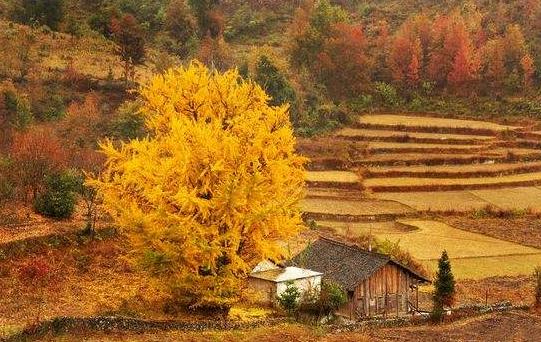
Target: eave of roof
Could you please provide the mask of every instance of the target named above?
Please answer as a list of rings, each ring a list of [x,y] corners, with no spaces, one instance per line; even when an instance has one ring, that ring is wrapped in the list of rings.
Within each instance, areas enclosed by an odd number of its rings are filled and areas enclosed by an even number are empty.
[[[315,277],[323,275],[322,273],[310,270],[292,266],[283,268],[266,270],[264,271],[251,273],[249,277],[270,281],[278,283],[296,280]]]

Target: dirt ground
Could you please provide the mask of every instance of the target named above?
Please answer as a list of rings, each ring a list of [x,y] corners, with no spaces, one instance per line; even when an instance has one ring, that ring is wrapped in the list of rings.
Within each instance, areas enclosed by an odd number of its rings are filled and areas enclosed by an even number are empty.
[[[478,233],[497,238],[518,243],[527,246],[541,248],[541,218],[517,218],[513,219],[495,218],[473,218],[461,216],[451,216],[444,219],[445,222],[456,228],[472,232]]]
[[[502,341],[526,341],[537,342],[541,341],[541,317],[532,313],[515,311],[482,316],[469,319],[442,326],[425,326],[408,328],[390,329],[384,329],[370,333],[371,338],[380,341],[401,341],[405,342],[414,341],[436,341],[440,342],[447,341],[468,341],[472,342],[477,341],[489,341],[493,342]]]

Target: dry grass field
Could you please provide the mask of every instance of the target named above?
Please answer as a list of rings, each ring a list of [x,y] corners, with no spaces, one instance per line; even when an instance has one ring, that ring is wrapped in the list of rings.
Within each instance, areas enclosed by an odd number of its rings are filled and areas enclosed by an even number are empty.
[[[529,274],[537,265],[541,265],[541,249],[524,246],[514,242],[507,241],[481,234],[458,229],[442,222],[422,220],[401,220],[396,223],[389,222],[375,223],[349,223],[322,221],[317,223],[323,227],[330,228],[336,234],[352,237],[359,235],[373,234],[377,239],[398,242],[399,246],[409,252],[432,272],[436,270],[438,258],[443,250],[447,250],[452,260],[454,274],[457,279],[480,279],[497,276],[515,276]]]
[[[143,314],[151,317],[164,318],[159,302],[162,298],[152,285],[147,275],[136,271],[125,259],[126,255],[122,241],[115,239],[103,241],[95,241],[84,245],[55,249],[36,255],[29,255],[0,262],[0,288],[2,292],[0,299],[0,326],[18,328],[34,322],[37,317],[41,319],[59,316],[86,316],[116,312],[120,310],[136,311],[141,308]],[[38,285],[30,286],[20,281],[17,271],[19,266],[34,260],[39,257],[46,257],[50,271],[50,280],[45,287]],[[37,289],[41,287],[43,294]]]
[[[399,234],[409,232],[416,229],[394,221],[380,222],[348,222],[326,221],[322,220],[317,223],[320,227],[329,228],[333,232],[340,235],[348,237],[350,236],[372,234],[376,235],[379,234]]]
[[[377,238],[398,241],[400,246],[433,270],[442,250],[447,250],[452,258],[455,275],[460,279],[481,279],[486,277],[530,274],[535,266],[541,262],[541,242],[537,241],[541,233],[535,223],[496,220],[490,221],[473,219],[472,213],[481,216],[489,207],[512,214],[529,213],[541,210],[541,152],[535,147],[539,142],[535,135],[523,133],[519,127],[490,122],[397,115],[362,115],[354,127],[339,130],[326,140],[327,146],[322,140],[316,147],[330,157],[333,147],[337,151],[334,161],[320,165],[323,172],[313,173],[308,180],[327,182],[325,189],[308,188],[308,198],[303,204],[304,210],[311,213],[320,213],[318,225],[341,235],[374,234]],[[364,166],[362,182],[363,193],[337,187],[351,180],[344,172]],[[345,215],[373,216],[382,215],[378,222],[348,222],[340,217]],[[442,222],[423,219],[423,212],[442,214]],[[354,148],[343,140],[360,144],[368,153],[353,154]],[[408,221],[386,222],[401,216],[389,217],[383,215],[407,213]],[[332,164],[340,165],[342,172],[335,172]],[[524,141],[515,137],[522,135],[534,140]],[[401,222],[412,225],[406,230]],[[420,219],[408,219],[416,216]]]
[[[507,161],[507,157],[505,153],[500,153],[497,149],[489,152],[476,154],[455,154],[442,152],[440,153],[393,153],[377,154],[361,160],[357,160],[356,164],[369,167],[372,166],[399,166],[422,165],[427,166],[438,165],[468,165],[489,162],[503,162]],[[539,154],[538,152],[532,151],[528,158],[536,160]]]
[[[324,183],[326,182],[347,183],[358,183],[359,179],[358,175],[353,172],[345,171],[310,171],[306,173],[306,182],[320,182]]]
[[[374,194],[373,198],[395,201],[402,203],[418,211],[428,211],[445,212],[449,211],[462,212],[466,212],[487,207],[489,203],[474,195],[467,191],[432,191],[428,192],[387,192]],[[505,189],[500,190],[505,192]]]
[[[309,187],[306,192],[306,198],[326,198],[337,199],[354,200],[358,200],[362,199],[366,197],[359,187],[359,189],[355,189],[348,187],[347,189],[343,188],[321,187]]]
[[[465,258],[506,255],[541,254],[541,250],[494,238],[485,235],[464,231],[450,226],[442,222],[435,221],[415,220],[402,220],[398,222],[417,228],[408,232],[390,233],[384,233],[376,234],[376,236],[382,239],[387,239],[391,241],[400,241],[400,245],[405,249],[412,253],[415,257],[421,260],[431,260],[439,258],[443,250],[447,250],[451,258]]]
[[[491,206],[504,210],[530,210],[537,211],[541,210],[541,189],[537,187],[520,187],[512,188],[506,188],[475,190],[444,191],[398,192],[385,192],[373,194],[373,198],[396,201],[404,204],[419,211],[452,212],[468,212],[485,208]]]
[[[405,214],[414,212],[410,208],[402,204],[396,202],[390,201],[364,200],[354,201],[356,200],[345,200],[325,198],[307,198],[302,201],[301,206],[304,212],[311,213],[345,215],[375,215],[398,214]]]
[[[441,178],[473,178],[483,176],[493,176],[532,172],[533,171],[541,171],[541,162],[527,162],[523,163],[504,163],[496,164],[492,163],[484,164],[460,165],[422,166],[424,165],[406,166],[376,167],[367,168],[371,178],[399,177],[403,177],[407,176],[412,177]]]
[[[41,59],[39,65],[41,78],[46,79],[51,72],[63,71],[70,64],[80,73],[96,79],[104,80],[109,77],[110,70],[117,79],[121,76],[123,65],[114,53],[114,44],[110,41],[99,35],[76,38],[70,35],[56,32],[46,32],[34,29],[33,33],[37,35],[36,40],[39,41],[42,47],[39,52]],[[143,81],[149,79],[155,71],[152,65],[152,61],[155,51],[149,51],[149,63],[142,66],[137,67],[137,74],[138,80]],[[24,30],[24,26],[0,20],[0,31],[5,32],[13,30],[17,31]]]
[[[541,265],[541,254],[533,255],[521,255],[497,256],[474,258],[452,259],[453,272],[459,280],[466,279],[481,279],[489,277],[504,276],[514,276],[527,275],[532,273],[534,268]],[[429,270],[435,271],[437,268],[437,260],[422,262]]]
[[[498,177],[464,178],[421,178],[405,177],[366,179],[363,184],[367,188],[375,192],[420,191],[445,190],[479,189],[508,187],[525,186],[541,184],[541,172],[534,172],[530,173],[518,174]]]
[[[406,127],[448,128],[455,129],[470,129],[487,130],[496,132],[500,132],[508,130],[515,130],[517,127],[482,121],[465,120],[427,117],[422,117],[388,114],[390,115],[364,115],[359,118],[359,123],[369,125],[395,127],[399,126]]]

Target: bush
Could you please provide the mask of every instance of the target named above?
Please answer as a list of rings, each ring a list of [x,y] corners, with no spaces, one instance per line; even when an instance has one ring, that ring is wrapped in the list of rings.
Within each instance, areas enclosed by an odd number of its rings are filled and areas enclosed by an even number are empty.
[[[249,4],[243,3],[229,19],[225,28],[224,35],[226,39],[231,40],[242,38],[250,38],[264,34],[271,29],[272,24],[276,22],[278,18],[274,12],[254,11]]]
[[[255,72],[254,79],[266,92],[271,97],[270,104],[274,106],[277,106],[285,104],[290,104],[290,110],[294,116],[295,114],[297,97],[295,91],[286,78],[272,62],[269,57],[263,55],[258,58]]]
[[[40,115],[40,119],[47,121],[54,121],[63,118],[65,115],[66,109],[62,95],[54,95],[48,99],[45,104],[46,108],[44,112]]]
[[[289,281],[291,282],[287,282],[285,291],[282,292],[277,298],[280,307],[287,311],[289,315],[292,315],[297,309],[299,305],[299,300],[301,296],[299,289],[295,286],[293,282]]]
[[[119,107],[117,116],[114,119],[112,123],[112,135],[123,140],[128,140],[142,137],[146,134],[144,118],[140,111],[140,105],[136,102],[126,102]]]
[[[351,118],[350,112],[332,104],[322,105],[316,105],[305,110],[301,116],[300,112],[298,118],[292,118],[292,119],[296,133],[301,136],[311,136],[325,132],[330,131],[350,122]]]
[[[16,12],[16,18],[26,24],[34,24],[45,25],[53,30],[57,30],[64,16],[64,0],[22,0],[21,5]]]
[[[300,311],[316,315],[320,317],[327,316],[333,313],[347,302],[347,295],[340,285],[331,281],[323,281],[320,289],[315,289],[305,294],[299,306]]]
[[[27,97],[21,94],[10,84],[4,84],[0,99],[0,114],[5,111],[5,116],[9,125],[17,129],[25,129],[33,120],[33,116],[30,103]]]
[[[339,284],[333,282],[323,281],[319,301],[320,311],[321,314],[328,315],[334,312],[347,302],[348,298],[346,293]]]
[[[378,98],[383,105],[387,106],[394,107],[398,106],[402,102],[398,94],[396,89],[391,85],[383,82],[375,82],[375,91]]]
[[[62,172],[64,173],[54,174],[47,177],[46,180],[45,190],[36,197],[34,201],[34,207],[37,212],[45,216],[60,219],[71,217],[75,209],[76,199],[75,191],[78,179],[74,172]]]
[[[10,180],[8,173],[9,168],[10,164],[10,161],[1,157],[0,158],[0,208],[4,203],[13,198],[14,194],[14,187]]]

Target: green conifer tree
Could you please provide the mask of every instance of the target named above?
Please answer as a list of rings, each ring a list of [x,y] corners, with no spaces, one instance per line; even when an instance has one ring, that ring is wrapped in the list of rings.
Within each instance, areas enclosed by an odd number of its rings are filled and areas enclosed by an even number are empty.
[[[451,306],[454,304],[455,296],[455,280],[452,272],[451,265],[447,251],[444,250],[441,257],[438,262],[438,270],[436,275],[436,279],[434,283],[435,288],[434,299],[433,297],[434,303],[433,314],[435,319],[441,319],[444,306]]]

